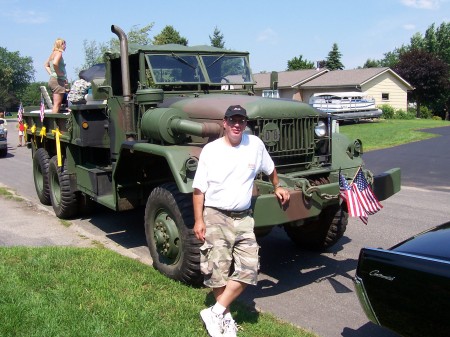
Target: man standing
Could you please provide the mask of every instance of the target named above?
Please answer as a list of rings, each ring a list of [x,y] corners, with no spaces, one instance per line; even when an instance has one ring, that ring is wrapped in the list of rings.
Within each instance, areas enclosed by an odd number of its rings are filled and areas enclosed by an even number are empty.
[[[223,120],[224,136],[206,145],[200,155],[198,168],[193,183],[193,203],[195,220],[194,231],[197,238],[203,242],[200,263],[205,285],[212,288],[216,301],[215,305],[200,312],[201,317],[210,336],[236,336],[237,327],[230,313],[230,305],[242,292],[248,284],[256,285],[259,262],[258,251],[259,247],[254,234],[254,221],[251,215],[251,198],[255,176],[260,172],[265,173],[273,185],[275,195],[284,206],[289,200],[289,192],[280,186],[274,163],[261,140],[256,136],[244,134],[247,122],[247,113],[243,107],[237,105],[228,107]]]

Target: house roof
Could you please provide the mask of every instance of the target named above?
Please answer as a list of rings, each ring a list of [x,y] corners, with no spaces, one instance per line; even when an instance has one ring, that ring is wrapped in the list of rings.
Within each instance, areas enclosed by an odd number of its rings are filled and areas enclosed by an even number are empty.
[[[278,87],[280,88],[295,87],[312,80],[328,72],[328,69],[303,69],[305,70],[287,71],[278,72]],[[255,88],[260,89],[270,88],[270,82],[271,72],[261,73],[253,74],[254,79],[256,83]]]
[[[366,68],[347,70],[340,70],[330,71],[319,77],[317,77],[306,83],[301,84],[301,88],[304,89],[340,87],[346,86],[353,87],[361,86],[381,75],[388,72],[395,77],[406,86],[408,90],[414,89],[411,85],[391,69],[387,67],[380,68]]]

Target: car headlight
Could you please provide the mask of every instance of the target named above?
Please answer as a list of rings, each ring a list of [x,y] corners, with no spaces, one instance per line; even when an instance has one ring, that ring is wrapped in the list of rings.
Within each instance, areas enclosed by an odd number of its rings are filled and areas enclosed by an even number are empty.
[[[324,137],[327,133],[327,129],[326,125],[323,121],[319,121],[316,125],[315,128],[315,132],[316,136],[320,138]]]

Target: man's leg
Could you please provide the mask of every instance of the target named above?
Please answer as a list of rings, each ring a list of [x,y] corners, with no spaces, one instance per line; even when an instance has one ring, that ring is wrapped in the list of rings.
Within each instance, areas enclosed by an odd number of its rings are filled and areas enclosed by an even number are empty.
[[[227,286],[218,288],[213,288],[213,293],[217,302],[221,305],[226,308],[225,313],[229,312],[230,306],[237,297],[243,292],[247,285],[246,283],[245,283],[230,279],[227,282]]]

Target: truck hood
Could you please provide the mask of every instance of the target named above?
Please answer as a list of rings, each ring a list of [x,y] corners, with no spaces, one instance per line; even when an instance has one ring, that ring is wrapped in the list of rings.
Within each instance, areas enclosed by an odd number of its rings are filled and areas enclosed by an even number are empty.
[[[209,94],[186,98],[181,97],[165,99],[165,103],[159,107],[175,108],[185,112],[190,118],[200,120],[222,120],[225,112],[230,105],[240,105],[247,110],[248,119],[267,118],[294,118],[322,115],[321,112],[307,104],[298,101],[283,99],[276,99],[254,96],[219,94]]]

